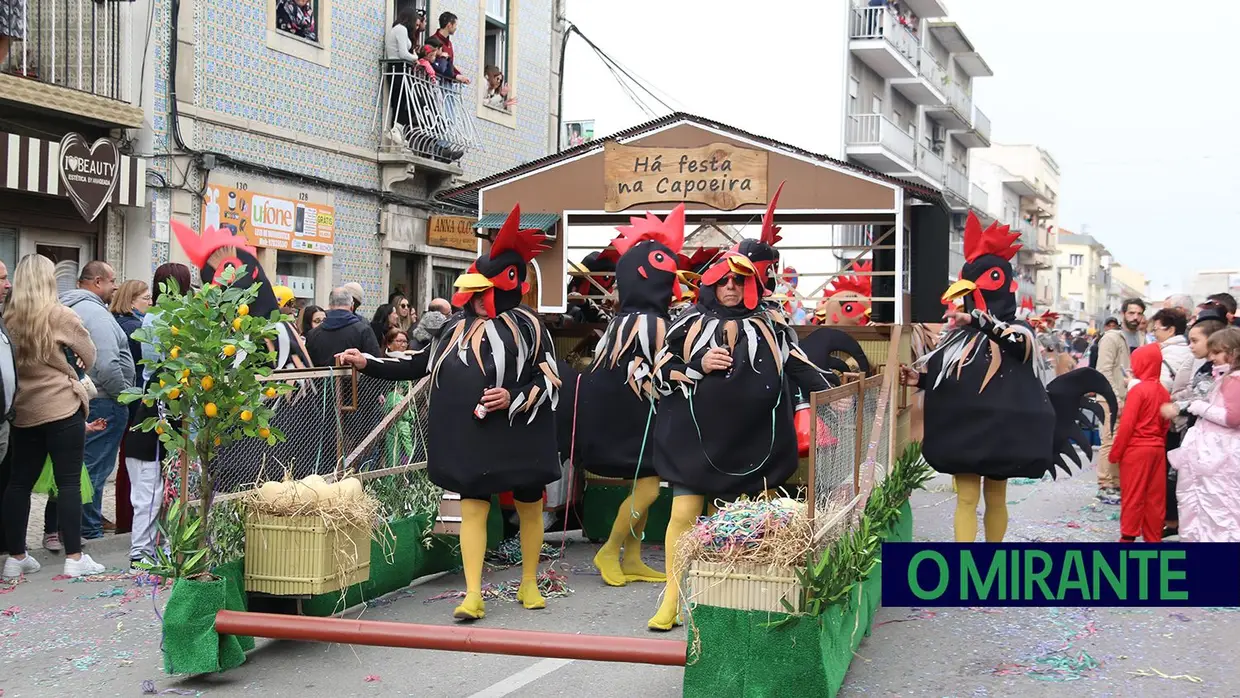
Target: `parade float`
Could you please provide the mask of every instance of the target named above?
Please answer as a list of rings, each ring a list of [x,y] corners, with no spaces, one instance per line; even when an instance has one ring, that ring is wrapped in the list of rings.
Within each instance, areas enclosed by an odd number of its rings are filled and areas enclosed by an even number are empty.
[[[331,583],[307,584],[292,595],[250,590],[250,606],[295,599],[278,614],[245,612],[232,603],[216,614],[216,630],[226,633],[437,649],[536,655],[686,665],[685,695],[777,695],[789,685],[812,687],[815,695],[833,695],[880,602],[882,540],[910,540],[912,523],[907,497],[927,476],[912,438],[915,411],[896,377],[925,339],[914,323],[940,319],[949,214],[939,192],[689,115],[677,114],[439,194],[441,199],[479,211],[475,228],[481,252],[519,201],[522,227],[543,231],[550,247],[527,267],[531,286],[523,302],[543,315],[562,361],[589,360],[603,325],[583,319],[579,309],[607,303],[609,271],[586,264],[588,256],[604,257],[615,229],[637,211],[664,215],[676,203],[686,203],[685,222],[701,231],[732,231],[757,221],[776,185],[785,181],[778,222],[787,232],[778,250],[798,280],[781,286],[790,301],[811,308],[842,289],[830,283],[843,272],[870,295],[855,327],[795,327],[801,339],[823,329],[847,333],[864,355],[843,357],[843,386],[810,395],[811,447],[797,476],[772,500],[719,511],[689,533],[698,537],[681,561],[689,642],[437,626],[373,629],[365,622],[321,618],[410,584],[418,576],[458,567],[452,499],[425,479],[427,388],[425,380],[395,388],[342,369],[299,369],[257,374],[256,381],[279,389],[269,404],[268,428],[288,437],[223,447],[215,485],[198,498],[215,501],[205,520],[212,568],[237,594],[256,583],[252,558],[261,549],[251,515],[266,505],[262,483],[300,480],[317,473],[327,485],[355,476],[373,501],[368,572],[361,580],[362,540],[346,535],[350,550]],[[572,439],[561,439],[566,481],[546,507],[577,516],[588,538],[609,529],[630,484],[596,480],[571,464]],[[650,509],[647,542],[665,529],[668,492]],[[689,164],[706,162],[717,174],[690,177]],[[724,240],[686,240],[686,251],[720,245]],[[560,418],[559,431],[572,435],[573,421]],[[573,404],[567,380],[560,408]],[[500,527],[499,507],[493,505],[491,526]],[[179,499],[191,506],[200,504],[185,491]],[[740,533],[718,536],[712,533],[730,526]],[[301,573],[299,580],[331,576]]]

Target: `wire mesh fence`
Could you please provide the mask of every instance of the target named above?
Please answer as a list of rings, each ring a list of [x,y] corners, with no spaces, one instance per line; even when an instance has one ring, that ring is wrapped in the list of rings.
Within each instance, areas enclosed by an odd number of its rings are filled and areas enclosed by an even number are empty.
[[[271,430],[283,432],[286,440],[271,446],[263,439],[246,439],[219,449],[210,466],[217,500],[247,491],[263,481],[282,480],[286,474],[297,480],[315,473],[330,480],[350,472],[366,475],[365,480],[384,474],[425,468],[429,393],[427,380],[394,382],[364,376],[345,368],[276,371],[265,380],[283,382],[295,387],[288,395],[273,398],[274,416],[270,423]],[[183,462],[180,470],[188,476],[190,491],[196,491],[197,468]]]

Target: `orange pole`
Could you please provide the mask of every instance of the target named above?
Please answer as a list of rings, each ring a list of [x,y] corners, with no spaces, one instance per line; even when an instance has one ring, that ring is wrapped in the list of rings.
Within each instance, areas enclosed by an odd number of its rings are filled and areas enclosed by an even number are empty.
[[[222,610],[216,614],[215,628],[218,633],[281,639],[417,649],[456,651],[538,657],[680,666],[686,663],[686,643],[682,641],[627,637],[584,635],[462,626],[444,626],[377,621],[283,615]]]

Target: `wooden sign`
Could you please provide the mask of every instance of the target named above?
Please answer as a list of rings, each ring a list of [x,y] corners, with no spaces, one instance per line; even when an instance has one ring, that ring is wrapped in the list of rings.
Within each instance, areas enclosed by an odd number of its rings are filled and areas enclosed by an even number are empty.
[[[478,241],[472,226],[477,222],[474,218],[451,216],[432,216],[429,221],[428,230],[428,245],[442,247],[472,252],[476,252],[478,248]]]
[[[767,199],[768,156],[767,151],[746,149],[723,143],[717,143],[695,148],[675,148],[627,146],[608,141],[604,146],[605,210],[609,212],[621,211],[639,204],[693,202],[704,204],[719,210],[733,210],[745,204],[766,205]]]

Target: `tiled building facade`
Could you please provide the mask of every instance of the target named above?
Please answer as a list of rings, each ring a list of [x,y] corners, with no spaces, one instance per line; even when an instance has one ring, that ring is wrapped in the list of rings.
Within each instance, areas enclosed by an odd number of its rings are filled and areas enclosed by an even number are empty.
[[[367,290],[365,307],[372,309],[398,287],[423,307],[475,254],[471,251],[430,246],[426,226],[431,215],[467,213],[441,210],[431,201],[435,190],[538,158],[555,149],[556,76],[559,0],[416,0],[428,13],[429,32],[435,30],[439,13],[450,10],[460,18],[454,41],[457,67],[473,81],[462,91],[475,139],[458,163],[449,164],[391,151],[384,106],[388,99],[382,76],[384,37],[396,13],[395,0],[316,0],[316,42],[289,35],[275,28],[276,0],[247,3],[211,0],[154,1],[146,132],[138,140],[152,155],[152,205],[130,217],[123,258],[133,267],[149,257],[151,266],[184,258],[160,217],[161,210],[199,230],[205,205],[215,195],[223,206],[230,190],[332,208],[335,240],[329,256],[290,250],[260,249],[260,258],[270,275],[298,279],[295,289],[304,301],[324,305],[331,287],[356,280]],[[515,103],[507,114],[482,106],[484,35],[488,12],[506,14],[507,70]],[[193,155],[167,155],[182,152],[172,134],[172,94],[176,93],[181,141]],[[150,271],[130,269],[129,276],[142,277]]]

